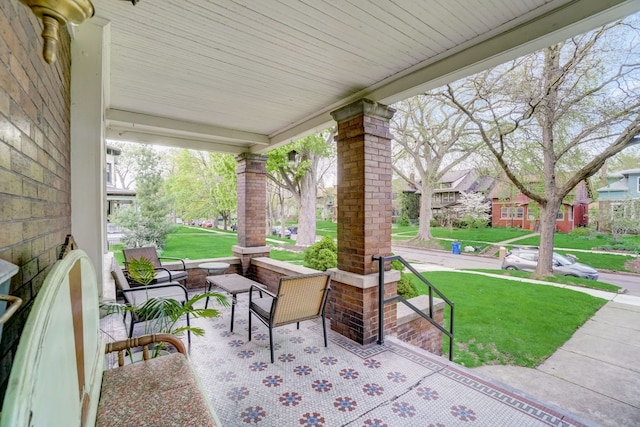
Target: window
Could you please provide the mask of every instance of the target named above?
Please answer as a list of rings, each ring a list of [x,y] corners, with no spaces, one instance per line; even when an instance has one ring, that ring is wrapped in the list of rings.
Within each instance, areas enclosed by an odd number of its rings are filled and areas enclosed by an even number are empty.
[[[515,218],[520,219],[524,218],[524,207],[501,207],[501,218],[504,219],[510,219]]]
[[[110,163],[106,163],[106,182],[110,184],[112,184],[112,164]]]
[[[564,220],[564,214],[562,206],[558,211],[556,219],[557,221],[561,221]]]

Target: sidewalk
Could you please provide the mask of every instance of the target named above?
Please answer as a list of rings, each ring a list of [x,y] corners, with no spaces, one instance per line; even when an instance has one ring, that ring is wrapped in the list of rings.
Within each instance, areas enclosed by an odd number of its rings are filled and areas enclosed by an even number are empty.
[[[523,396],[544,401],[604,426],[640,426],[640,297],[565,285],[511,277],[512,280],[562,287],[589,294],[609,301],[548,359],[535,369],[504,365],[487,366],[471,369],[477,374],[523,392]],[[435,265],[411,264],[419,271],[455,271],[455,269]],[[508,278],[504,276],[478,272],[465,271],[465,273]]]
[[[546,361],[535,369],[510,366],[486,366],[473,369],[477,373],[523,391],[529,396],[540,399],[606,426],[640,426],[640,298],[627,296],[632,305],[610,301],[604,306]]]

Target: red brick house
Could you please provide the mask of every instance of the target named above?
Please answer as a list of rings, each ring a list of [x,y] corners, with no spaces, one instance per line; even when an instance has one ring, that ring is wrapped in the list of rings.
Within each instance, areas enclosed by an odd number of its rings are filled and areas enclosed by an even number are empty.
[[[536,203],[516,189],[510,182],[500,181],[489,194],[492,204],[492,227],[511,227],[537,231],[539,226],[539,208]],[[556,219],[556,231],[568,232],[579,226],[586,226],[588,222],[588,210],[589,202],[587,190],[585,183],[581,182],[565,200],[562,204]]]

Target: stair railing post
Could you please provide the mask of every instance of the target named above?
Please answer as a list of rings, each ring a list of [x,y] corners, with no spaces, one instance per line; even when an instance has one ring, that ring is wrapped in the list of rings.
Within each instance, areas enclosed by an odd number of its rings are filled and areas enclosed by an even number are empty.
[[[378,265],[379,275],[379,303],[378,307],[379,313],[378,312],[379,324],[379,328],[378,339],[377,343],[380,345],[384,343],[384,257],[380,256],[378,259],[379,267]]]

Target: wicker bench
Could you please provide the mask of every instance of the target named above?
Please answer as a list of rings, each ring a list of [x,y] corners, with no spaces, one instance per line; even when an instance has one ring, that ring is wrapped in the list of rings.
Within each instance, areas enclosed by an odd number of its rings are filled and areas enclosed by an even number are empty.
[[[192,368],[181,341],[172,335],[151,335],[105,344],[100,332],[98,287],[94,270],[89,259],[82,250],[73,250],[54,265],[36,299],[24,329],[12,368],[2,410],[0,427],[55,426],[217,426],[221,425],[207,398],[204,394],[199,380]],[[150,359],[147,346],[157,341],[164,341],[174,346],[177,351],[165,356]],[[143,361],[125,365],[124,350],[144,345]],[[105,353],[118,352],[118,367],[105,370],[106,362]]]

